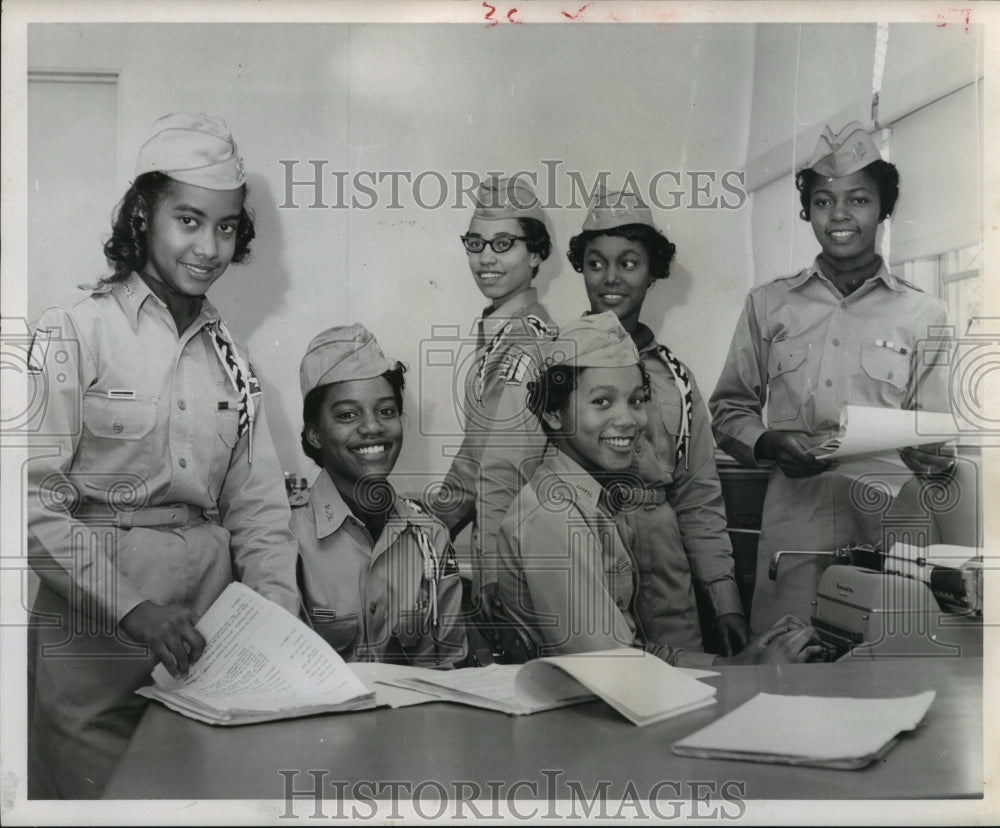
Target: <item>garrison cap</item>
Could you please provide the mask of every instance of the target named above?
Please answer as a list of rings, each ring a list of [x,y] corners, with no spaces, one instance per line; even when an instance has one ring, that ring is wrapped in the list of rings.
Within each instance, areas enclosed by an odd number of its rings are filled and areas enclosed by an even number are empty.
[[[827,124],[820,136],[808,166],[818,174],[831,178],[844,177],[861,169],[874,161],[882,159],[880,153],[871,137],[860,122],[854,121],[847,124],[836,135]]]
[[[517,218],[533,218],[544,224],[544,213],[539,200],[529,184],[522,180],[519,175],[512,178],[491,177],[481,183],[474,198],[476,207],[473,218],[488,220],[499,220]]]
[[[387,359],[373,334],[358,322],[351,325],[331,327],[318,334],[310,343],[300,365],[300,387],[304,398],[310,391],[320,386],[338,382],[374,378],[396,367],[396,363]]]
[[[151,128],[147,138],[139,150],[136,167],[136,176],[153,171],[162,172],[177,181],[214,190],[234,190],[245,184],[244,162],[226,123],[222,118],[195,113],[172,113],[157,120]]]
[[[582,227],[582,231],[603,231],[631,224],[642,224],[655,228],[650,208],[634,193],[623,191],[606,192],[602,187],[594,193],[589,206],[589,211]]]
[[[621,325],[617,316],[612,311],[587,315],[561,326],[558,339],[545,344],[553,364],[561,364],[583,368],[588,367],[611,368],[624,367],[639,364],[640,358],[633,340]]]

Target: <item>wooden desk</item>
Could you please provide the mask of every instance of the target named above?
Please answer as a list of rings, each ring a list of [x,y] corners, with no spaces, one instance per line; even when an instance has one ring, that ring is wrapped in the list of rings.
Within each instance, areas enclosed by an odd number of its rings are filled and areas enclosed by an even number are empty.
[[[979,797],[983,794],[982,731],[982,659],[915,659],[828,664],[720,668],[721,676],[710,680],[720,689],[715,705],[675,719],[638,729],[599,701],[519,718],[443,702],[393,710],[385,709],[222,729],[194,722],[153,703],[147,711],[104,797],[110,799],[285,799],[286,778],[278,771],[299,770],[292,782],[296,789],[311,788],[310,770],[323,772],[324,791],[333,800],[337,781],[348,784],[341,797],[351,798],[354,783],[405,781],[412,787],[424,781],[440,783],[454,797],[457,779],[471,786],[464,789],[465,798],[563,799],[592,793],[602,783],[608,799],[626,797],[629,782],[640,798],[690,799],[693,779],[720,785],[727,782],[742,785],[740,799],[829,799]],[[671,744],[743,703],[757,692],[868,697],[908,696],[927,689],[938,691],[922,728],[905,735],[883,760],[859,771],[836,771],[744,762],[689,759],[671,755]],[[388,789],[364,788],[372,799],[389,798]]]

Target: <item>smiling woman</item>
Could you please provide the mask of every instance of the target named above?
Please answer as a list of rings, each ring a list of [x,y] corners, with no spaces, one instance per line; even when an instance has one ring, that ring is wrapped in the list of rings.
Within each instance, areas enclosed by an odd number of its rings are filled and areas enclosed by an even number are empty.
[[[480,292],[490,301],[477,324],[476,352],[464,375],[465,432],[461,446],[431,508],[449,527],[453,536],[472,521],[472,607],[486,635],[491,636],[491,613],[495,603],[496,581],[495,547],[499,523],[518,489],[540,461],[546,439],[525,404],[527,383],[537,376],[541,362],[539,344],[555,335],[555,326],[532,285],[541,263],[550,255],[551,243],[540,202],[529,186],[519,179],[490,178],[483,182],[476,195],[476,208],[466,234],[461,236],[470,271]]]
[[[388,480],[402,447],[404,366],[385,357],[373,335],[359,324],[328,329],[312,339],[300,367],[303,413],[302,449],[323,470],[293,513],[291,527],[300,543],[299,583],[306,609],[316,631],[348,661],[385,661],[436,667],[451,667],[466,656],[466,637],[461,611],[462,588],[456,558],[445,526],[416,501],[399,497]]]
[[[895,166],[883,160],[871,136],[857,121],[834,133],[828,126],[819,138],[810,164],[796,175],[802,219],[809,221],[822,250],[810,267],[752,290],[736,327],[726,364],[711,400],[714,430],[720,446],[744,465],[771,468],[763,512],[752,614],[753,627],[760,629],[787,611],[809,619],[821,574],[832,559],[826,554],[796,556],[770,575],[771,555],[781,550],[827,553],[846,544],[881,544],[883,511],[864,507],[863,484],[837,471],[834,463],[817,459],[809,452],[838,430],[843,406],[849,404],[904,409],[949,410],[947,361],[932,355],[947,352],[946,309],[940,301],[891,273],[876,251],[877,231],[896,207],[900,178]],[[918,478],[911,478],[904,469],[883,471],[868,457],[861,478],[877,490],[900,490],[891,511],[914,516],[913,536],[934,544],[939,538],[921,495],[922,479],[930,479],[939,493],[949,483],[947,474],[955,461],[952,445],[929,445],[901,450],[901,459]]]
[[[29,794],[34,798],[89,798],[99,796],[147,703],[134,693],[159,661],[177,678],[200,658],[205,642],[194,624],[235,576],[294,614],[300,609],[295,583],[296,542],[288,530],[289,508],[264,415],[263,397],[245,349],[237,344],[205,294],[231,264],[246,259],[255,228],[245,208],[245,173],[236,144],[222,118],[177,112],[157,121],[139,152],[135,179],[119,206],[104,253],[114,271],[71,308],[49,308],[36,325],[37,380],[47,382],[43,453],[29,467],[29,558],[41,581],[34,611],[59,622],[33,629],[29,684],[32,713],[29,729]],[[47,347],[49,340],[65,342],[67,347]]]

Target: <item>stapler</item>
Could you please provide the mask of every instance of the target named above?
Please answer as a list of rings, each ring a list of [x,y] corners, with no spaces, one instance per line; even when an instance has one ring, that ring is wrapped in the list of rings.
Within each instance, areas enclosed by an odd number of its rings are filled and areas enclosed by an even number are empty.
[[[873,545],[846,546],[831,552],[776,552],[769,566],[769,577],[776,579],[781,558],[790,554],[829,555],[836,560],[821,576],[813,606],[812,624],[824,645],[830,661],[845,657],[889,657],[982,654],[983,559],[974,548],[933,546],[926,550],[897,542],[888,553]]]

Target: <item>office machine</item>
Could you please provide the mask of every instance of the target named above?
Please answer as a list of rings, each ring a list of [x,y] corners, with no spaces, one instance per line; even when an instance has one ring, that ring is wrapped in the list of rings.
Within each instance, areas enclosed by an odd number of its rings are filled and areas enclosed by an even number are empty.
[[[849,546],[830,552],[777,552],[772,559],[768,575],[775,580],[782,557],[792,554],[831,555],[835,560],[820,577],[811,622],[826,647],[831,661],[843,657],[881,657],[982,655],[983,559],[975,548],[939,545],[923,548],[897,542],[886,554],[877,546]]]

